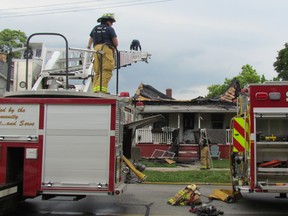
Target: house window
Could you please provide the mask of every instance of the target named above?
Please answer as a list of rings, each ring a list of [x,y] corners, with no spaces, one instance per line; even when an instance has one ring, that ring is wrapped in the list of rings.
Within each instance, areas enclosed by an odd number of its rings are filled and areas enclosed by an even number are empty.
[[[223,129],[223,125],[224,115],[222,114],[211,114],[212,129]]]
[[[184,129],[184,130],[189,129],[194,129],[194,114],[192,113],[184,113],[183,119]]]
[[[158,129],[162,131],[162,127],[168,127],[169,125],[169,118],[168,114],[160,114],[164,116],[165,120],[156,122],[153,124],[153,129],[157,129],[156,130]]]

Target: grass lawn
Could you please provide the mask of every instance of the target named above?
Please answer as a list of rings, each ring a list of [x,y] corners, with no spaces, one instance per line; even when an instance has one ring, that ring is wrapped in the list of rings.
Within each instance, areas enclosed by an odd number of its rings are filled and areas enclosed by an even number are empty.
[[[230,170],[200,170],[178,171],[173,171],[173,167],[177,168],[177,164],[169,164],[162,161],[158,161],[144,160],[139,162],[142,164],[145,164],[146,167],[170,167],[169,171],[162,171],[146,170],[143,172],[147,177],[146,182],[156,183],[157,182],[180,182],[187,183],[191,182],[198,183],[231,183],[230,176]],[[229,160],[213,160],[213,168],[229,168]]]
[[[230,183],[230,171],[228,170],[213,171],[211,170],[202,170],[180,171],[155,171],[147,170],[143,172],[147,177],[148,178],[144,181],[154,183],[159,182],[176,183],[180,182],[184,183],[188,182],[201,183]]]
[[[213,167],[216,168],[230,168],[230,161],[227,159],[223,159],[219,160],[212,160],[213,164]]]
[[[139,162],[147,167],[171,167],[169,168],[177,167],[177,165],[176,163],[172,164],[169,164],[165,162],[165,161],[161,159],[149,160],[142,159],[140,162],[139,160]],[[213,167],[216,168],[229,168],[229,160],[225,159],[220,159],[222,160],[213,160]]]

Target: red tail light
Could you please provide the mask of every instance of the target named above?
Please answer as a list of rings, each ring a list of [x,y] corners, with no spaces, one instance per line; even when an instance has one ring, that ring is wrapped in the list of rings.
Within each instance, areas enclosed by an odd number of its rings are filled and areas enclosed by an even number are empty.
[[[267,100],[268,98],[268,93],[264,92],[257,92],[255,95],[256,100]]]
[[[129,97],[129,95],[130,97],[129,92],[120,92],[120,95],[118,96],[123,97]]]

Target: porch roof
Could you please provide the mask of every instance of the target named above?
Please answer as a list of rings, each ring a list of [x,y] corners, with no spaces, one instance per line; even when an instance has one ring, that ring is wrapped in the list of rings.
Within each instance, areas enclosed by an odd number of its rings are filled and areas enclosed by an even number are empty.
[[[146,103],[142,112],[143,113],[218,113],[216,112],[223,113],[236,113],[236,106],[220,105],[221,104],[215,105],[146,105]]]
[[[141,128],[149,124],[151,124],[158,121],[164,120],[164,116],[163,116],[159,114],[158,115],[152,116],[139,120],[129,123],[124,124],[124,126],[128,128],[129,129],[133,128],[138,129],[136,128]]]

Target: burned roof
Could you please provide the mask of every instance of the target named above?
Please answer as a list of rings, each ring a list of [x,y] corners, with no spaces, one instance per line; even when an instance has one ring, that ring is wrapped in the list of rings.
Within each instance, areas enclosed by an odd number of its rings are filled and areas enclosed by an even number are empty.
[[[144,103],[145,103],[145,105],[194,105],[216,105],[231,106],[235,106],[235,103],[233,103],[233,100],[224,100],[222,99],[222,95],[218,97],[210,98],[205,98],[200,96],[196,98],[188,100],[178,100],[168,96],[167,95],[162,93],[153,87],[152,86],[141,83],[138,88],[133,98],[136,101],[140,101]]]
[[[138,101],[169,101],[176,100],[170,97],[165,94],[162,93],[153,87],[149,85],[144,85],[146,84],[141,83],[136,91],[133,98]]]

